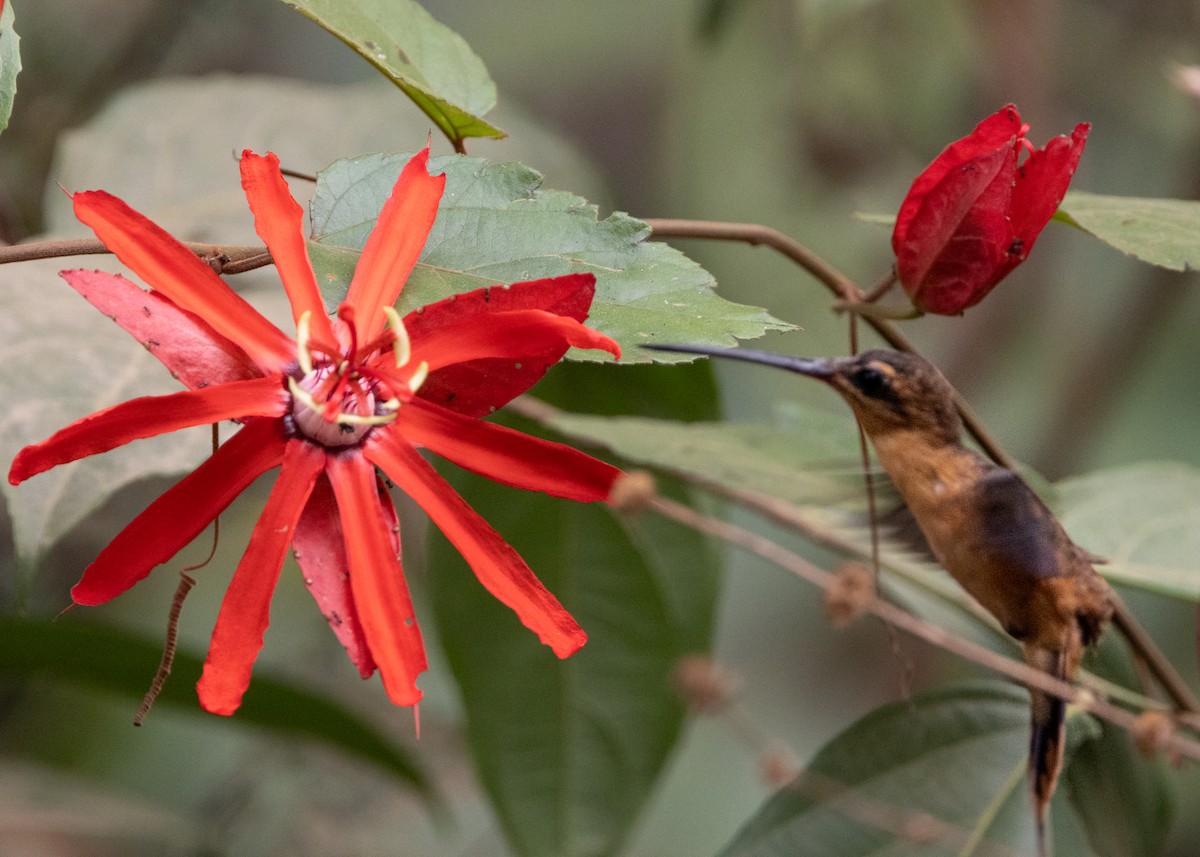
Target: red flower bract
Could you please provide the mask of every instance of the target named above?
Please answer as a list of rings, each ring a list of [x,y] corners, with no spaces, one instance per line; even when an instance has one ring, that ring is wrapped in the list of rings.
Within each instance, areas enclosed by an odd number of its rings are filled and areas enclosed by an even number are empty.
[[[915,305],[925,312],[954,315],[979,302],[997,283],[1026,258],[1036,240],[1062,201],[1084,148],[1090,124],[1078,123],[1070,137],[1057,136],[1038,151],[1024,138],[1029,126],[1022,124],[1017,109],[1011,104],[981,122],[970,135],[949,145],[914,181],[898,212],[892,239],[897,276]],[[1029,149],[1028,157],[1019,163],[1022,149]]]
[[[268,623],[269,604],[289,545],[319,606],[364,678],[379,670],[387,693],[396,704],[413,705],[422,697],[415,681],[427,662],[401,566],[397,517],[378,470],[416,501],[468,561],[481,583],[561,658],[576,652],[587,636],[517,554],[437,473],[418,451],[421,447],[503,484],[583,502],[607,500],[620,471],[581,452],[477,419],[530,388],[571,346],[621,352],[615,342],[583,325],[595,291],[592,274],[576,274],[482,289],[427,306],[401,320],[392,308],[426,241],[441,199],[445,177],[428,175],[426,149],[406,164],[363,250],[345,301],[333,319],[326,314],[307,253],[300,208],[292,199],[273,155],[243,154],[240,172],[257,231],[272,253],[298,325],[295,342],[253,309],[187,248],[115,197],[99,191],[74,194],[75,212],[124,263],[154,288],[148,293],[120,276],[80,270],[62,272],[69,285],[145,345],[188,389],[176,394],[132,400],[88,416],[18,453],[9,472],[13,484],[64,463],[188,426],[236,419],[242,426],[207,460],[143,511],[100,553],[71,592],[77,604],[98,605],[124,592],[191,541],[258,475],[278,467],[278,476],[221,606],[198,691],[202,706],[213,713],[231,714],[241,702]]]

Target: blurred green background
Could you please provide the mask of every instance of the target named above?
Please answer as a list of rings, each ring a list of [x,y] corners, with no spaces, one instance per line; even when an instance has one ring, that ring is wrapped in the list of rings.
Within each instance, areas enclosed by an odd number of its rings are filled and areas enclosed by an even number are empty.
[[[470,153],[496,160],[518,158],[546,174],[546,185],[581,193],[606,211],[764,223],[796,237],[865,286],[890,265],[889,231],[854,215],[893,212],[912,178],[945,144],[1008,101],[1017,103],[1037,145],[1085,120],[1094,126],[1073,187],[1098,193],[1189,198],[1200,197],[1200,104],[1172,83],[1175,64],[1200,63],[1200,10],[1189,0],[890,0],[666,0],[439,2],[425,8],[471,43],[497,81],[501,106],[489,117],[513,136],[504,142],[471,141]],[[130,199],[189,186],[177,151],[158,163],[153,154],[235,115],[297,170],[315,171],[334,158],[378,149],[411,150],[423,143],[427,120],[341,43],[280,3],[269,0],[30,0],[15,3],[24,64],[11,125],[0,138],[0,229],[8,242],[65,226],[59,180],[73,189],[101,185]],[[373,769],[303,744],[275,740],[195,712],[162,706],[133,731],[130,701],[45,682],[0,690],[0,854],[499,854],[503,847],[465,759],[456,696],[434,654],[419,748],[455,810],[448,826],[432,821],[419,801]],[[1196,278],[1137,264],[1067,226],[1051,223],[1028,261],[964,319],[924,318],[905,328],[973,402],[1005,448],[1052,479],[1132,461],[1170,459],[1200,464]],[[884,630],[871,623],[831,632],[815,592],[773,569],[731,554],[716,655],[744,678],[746,706],[761,727],[803,759],[862,713],[898,696],[901,671]],[[714,853],[769,793],[753,754],[719,723],[697,720],[629,848],[643,857]],[[814,356],[846,351],[846,323],[831,313],[824,289],[768,249],[686,242],[679,246],[715,274],[723,294],[800,325],[802,331],[756,345]],[[411,742],[409,716],[388,706],[375,684],[359,684],[294,575],[285,577],[262,664],[348,699],[398,740]],[[146,130],[136,156],[78,145],[66,159],[59,144],[75,128],[140,138],[136,105],[113,127],[114,100],[149,82],[176,78],[200,95],[162,140]],[[57,551],[31,600],[44,613],[64,606],[68,587],[122,519],[162,488],[147,484],[124,492]],[[768,418],[780,398],[806,399],[836,408],[827,391],[742,366],[719,367],[724,409],[738,419]],[[168,573],[102,610],[102,619],[158,635],[175,581]],[[1184,605],[1139,600],[1134,605],[1194,680],[1194,613]],[[186,80],[216,73],[282,76],[319,85],[272,99],[270,83],[244,104],[239,81]],[[220,588],[195,592],[185,609],[184,638],[203,647]],[[966,669],[904,640],[920,688]],[[231,141],[191,180],[236,189]],[[1181,856],[1200,838],[1200,813],[1184,811],[1172,841]],[[231,515],[223,546],[229,568],[252,522]],[[219,224],[218,239],[251,243],[248,217]],[[346,118],[339,86],[360,83],[365,106]],[[1200,778],[1188,771],[1173,778],[1194,809]]]

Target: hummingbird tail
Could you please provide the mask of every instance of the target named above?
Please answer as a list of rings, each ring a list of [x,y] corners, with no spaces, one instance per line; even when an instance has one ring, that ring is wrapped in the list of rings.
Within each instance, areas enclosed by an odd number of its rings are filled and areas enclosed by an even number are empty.
[[[1031,731],[1028,767],[1029,780],[1037,824],[1038,853],[1043,857],[1047,854],[1045,835],[1047,813],[1062,769],[1064,756],[1066,703],[1059,697],[1031,688]],[[1026,646],[1025,659],[1027,664],[1064,681],[1068,679],[1069,657],[1065,651]]]

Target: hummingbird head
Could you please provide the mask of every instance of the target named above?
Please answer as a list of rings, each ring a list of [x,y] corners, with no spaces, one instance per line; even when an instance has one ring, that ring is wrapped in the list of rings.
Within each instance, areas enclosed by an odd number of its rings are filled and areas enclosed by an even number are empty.
[[[833,387],[848,403],[866,433],[873,438],[890,432],[904,430],[917,432],[930,440],[957,443],[961,428],[961,421],[953,401],[952,388],[941,372],[921,357],[909,353],[890,350],[873,350],[849,357],[817,359],[795,357],[745,349],[721,349],[696,346],[654,344],[642,346],[655,350],[705,355],[725,359],[733,359],[773,366],[821,380]]]

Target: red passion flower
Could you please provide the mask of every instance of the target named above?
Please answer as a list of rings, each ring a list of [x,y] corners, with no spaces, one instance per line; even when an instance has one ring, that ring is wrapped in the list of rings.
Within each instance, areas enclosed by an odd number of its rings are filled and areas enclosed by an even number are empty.
[[[81,270],[62,272],[70,285],[149,349],[188,389],[129,401],[85,417],[17,454],[9,473],[13,485],[61,464],[185,427],[235,420],[241,427],[207,460],[143,511],[100,553],[71,591],[75,603],[95,606],[118,596],[190,542],[260,474],[278,467],[278,474],[219,612],[197,694],[205,710],[229,715],[240,705],[267,626],[270,601],[289,545],[321,610],[364,679],[378,668],[387,694],[398,705],[414,705],[422,697],[415,680],[428,664],[401,565],[398,520],[379,471],[417,502],[468,561],[481,583],[561,658],[578,651],[587,635],[516,553],[437,473],[418,450],[428,450],[500,483],[581,502],[606,501],[620,471],[581,452],[479,420],[529,387],[572,346],[620,353],[616,342],[584,326],[595,288],[592,274],[576,274],[482,289],[421,308],[401,319],[392,307],[417,260],[436,216],[446,177],[427,173],[428,148],[406,164],[363,250],[347,295],[333,318],[326,314],[306,249],[300,206],[292,199],[274,155],[243,154],[240,173],[258,234],[270,250],[291,304],[297,331],[294,341],[256,311],[187,248],[120,200],[99,190],[74,194],[74,211],[123,263],[154,288],[148,292],[120,276]]]
[[[1002,279],[1027,257],[1037,238],[1062,201],[1085,146],[1090,124],[1078,123],[1071,135],[1054,137],[1041,149],[1034,149],[1026,138],[1029,126],[1022,123],[1016,107],[1010,104],[981,122],[970,135],[949,145],[915,180],[899,210],[892,238],[898,278],[915,305],[925,312],[954,315],[977,303]],[[1021,150],[1028,150],[1028,157],[1019,163]]]

